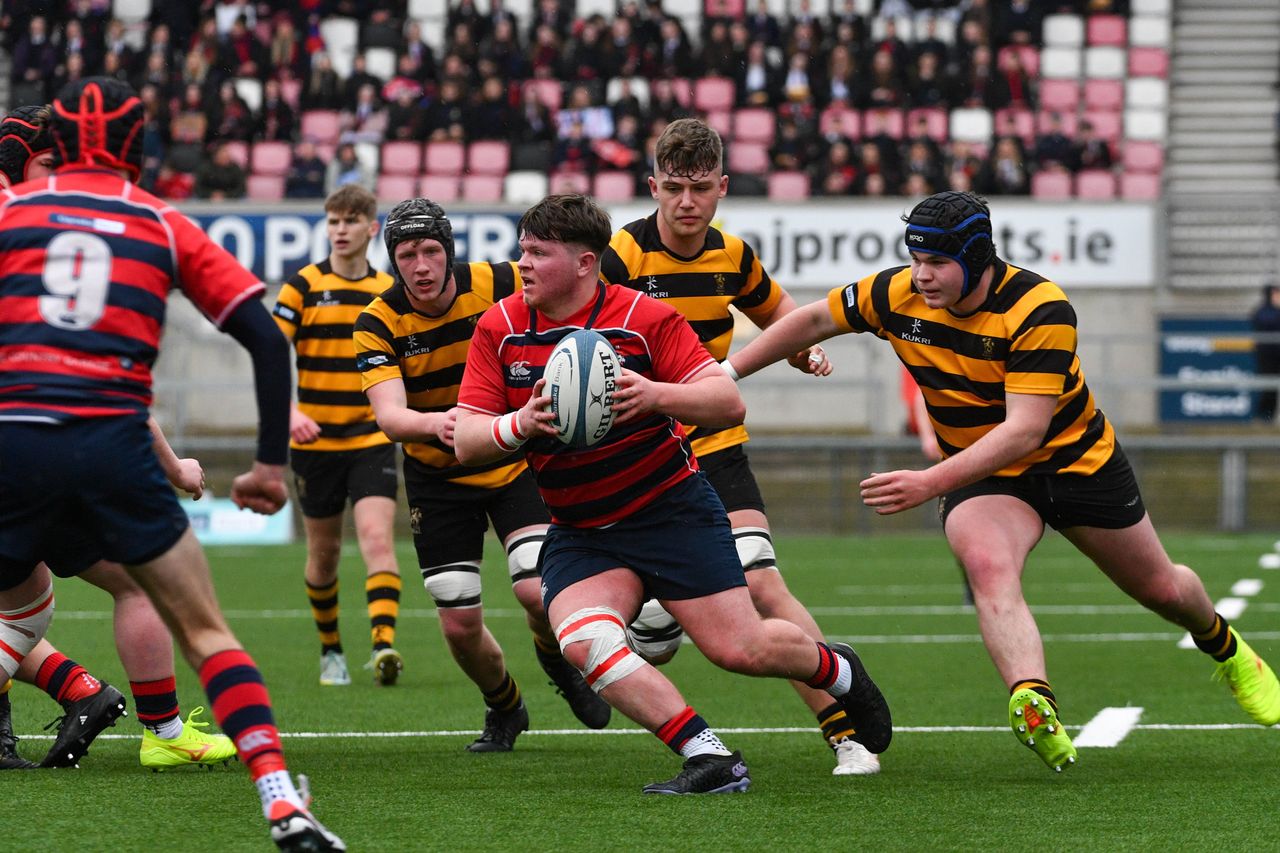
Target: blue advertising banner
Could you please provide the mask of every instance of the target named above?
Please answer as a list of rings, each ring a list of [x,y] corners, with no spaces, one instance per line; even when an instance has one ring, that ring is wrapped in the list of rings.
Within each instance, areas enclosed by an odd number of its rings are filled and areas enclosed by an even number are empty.
[[[198,540],[204,545],[250,544],[286,544],[293,541],[293,508],[289,502],[277,513],[267,516],[240,509],[229,498],[213,498],[206,494],[198,501],[183,498],[180,502],[189,519]]]
[[[1250,325],[1246,318],[1163,318],[1160,324],[1161,334],[1160,375],[1188,381],[1201,380],[1228,381],[1253,378],[1255,367]],[[1162,422],[1246,421],[1253,417],[1253,394],[1244,388],[1206,388],[1202,389],[1162,390],[1160,394],[1160,418]]]

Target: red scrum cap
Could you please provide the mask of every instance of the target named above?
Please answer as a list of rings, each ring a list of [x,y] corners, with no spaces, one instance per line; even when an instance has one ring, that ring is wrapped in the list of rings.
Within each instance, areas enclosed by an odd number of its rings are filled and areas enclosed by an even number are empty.
[[[67,84],[58,94],[51,106],[50,126],[53,138],[55,165],[84,164],[125,170],[135,182],[141,173],[144,110],[139,98],[130,86],[112,78],[98,76]]]

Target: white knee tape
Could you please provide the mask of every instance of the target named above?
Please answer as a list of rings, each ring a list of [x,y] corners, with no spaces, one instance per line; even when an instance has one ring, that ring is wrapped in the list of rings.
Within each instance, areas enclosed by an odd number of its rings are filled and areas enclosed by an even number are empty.
[[[53,589],[51,585],[31,602],[17,609],[0,612],[0,668],[5,676],[0,685],[15,674],[22,661],[45,635],[53,616],[54,606]]]
[[[635,652],[649,662],[665,662],[677,652],[684,635],[682,628],[671,614],[656,600],[650,599],[642,608],[637,618],[627,628],[628,643]]]
[[[744,571],[755,569],[776,569],[776,556],[768,529],[755,527],[740,527],[732,530],[736,548]]]
[[[438,608],[453,608],[478,607],[481,603],[481,579],[479,562],[461,562],[437,567],[421,569],[425,587]]]
[[[546,537],[545,531],[525,536],[511,542],[507,551],[509,573],[512,583],[529,578],[538,577],[537,565],[543,543]]]
[[[597,692],[625,677],[645,665],[645,661],[627,647],[625,627],[620,613],[610,608],[584,608],[572,614],[557,627],[556,633],[562,652],[575,642],[587,641],[591,643],[583,675],[587,683]]]

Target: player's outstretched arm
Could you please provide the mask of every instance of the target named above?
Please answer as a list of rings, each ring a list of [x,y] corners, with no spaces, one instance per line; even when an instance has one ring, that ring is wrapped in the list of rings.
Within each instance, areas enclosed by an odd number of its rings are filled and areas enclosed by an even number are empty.
[[[833,366],[825,351],[820,345],[814,345],[788,355],[786,359],[791,366],[807,374],[818,376],[829,376],[833,371]],[[794,312],[797,308],[794,298],[785,291],[772,313],[767,317],[756,322],[760,329],[766,329],[774,325],[784,317]]]
[[[466,409],[459,409],[454,435],[456,456],[463,465],[476,466],[499,460],[516,452],[531,438],[542,435],[553,436],[557,434],[549,408],[551,400],[545,393],[546,379],[542,378],[535,384],[531,396],[521,409],[495,417],[491,415]]]
[[[791,357],[841,332],[832,317],[825,301],[819,301],[796,309],[767,327],[756,339],[724,362],[731,375],[740,378],[747,376],[774,362]]]
[[[379,428],[392,440],[400,442],[422,442],[438,440],[448,446],[453,447],[457,408],[444,412],[419,412],[409,408],[403,380],[399,378],[390,378],[367,388],[365,392],[370,402]]]
[[[684,384],[657,382],[631,370],[624,369],[615,389],[612,407],[618,423],[623,423],[654,413],[670,416],[685,424],[709,427],[730,426],[742,423],[745,419],[745,405],[735,384],[719,365],[710,364]]]
[[[205,481],[203,469],[198,460],[193,458],[179,458],[171,447],[154,417],[149,417],[147,423],[152,436],[152,448],[168,480],[175,487],[190,494],[197,501],[202,497]]]
[[[253,468],[233,481],[231,497],[237,506],[264,514],[272,514],[283,507],[288,497],[283,472],[288,452],[291,387],[288,343],[263,305],[256,300],[249,299],[240,304],[224,322],[222,328],[247,350],[252,361],[259,418],[258,446]]]

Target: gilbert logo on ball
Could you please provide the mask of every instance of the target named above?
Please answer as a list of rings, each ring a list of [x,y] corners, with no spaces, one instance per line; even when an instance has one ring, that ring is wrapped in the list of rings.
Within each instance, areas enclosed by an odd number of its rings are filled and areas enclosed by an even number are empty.
[[[569,447],[584,448],[595,445],[607,435],[613,423],[612,401],[617,379],[621,373],[621,362],[616,352],[604,336],[592,330],[578,330],[567,335],[555,346],[544,370],[547,380],[546,393],[551,399],[551,407],[558,438]]]

